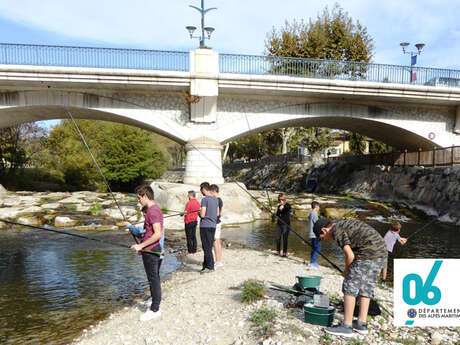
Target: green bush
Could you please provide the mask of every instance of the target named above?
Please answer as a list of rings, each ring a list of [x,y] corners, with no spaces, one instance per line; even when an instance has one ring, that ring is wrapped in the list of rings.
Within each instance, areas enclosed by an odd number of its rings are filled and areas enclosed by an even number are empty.
[[[244,303],[252,303],[263,298],[264,298],[266,291],[265,287],[263,285],[256,281],[252,280],[249,280],[245,282],[244,281],[243,286],[242,299],[240,300]]]
[[[274,309],[270,309],[266,307],[263,307],[254,311],[250,316],[249,320],[254,328],[257,335],[262,336],[267,336],[271,334],[272,327],[276,318],[277,314]]]

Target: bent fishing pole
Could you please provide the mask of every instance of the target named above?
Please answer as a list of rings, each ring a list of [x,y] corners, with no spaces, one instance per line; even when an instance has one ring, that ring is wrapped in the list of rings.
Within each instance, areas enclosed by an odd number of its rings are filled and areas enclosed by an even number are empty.
[[[111,195],[117,206],[125,222],[127,220],[123,212],[108,183],[98,164],[87,143],[83,135],[78,126],[71,113],[67,108],[66,111],[72,122],[83,143],[92,159],[98,171]],[[137,245],[139,242],[135,236],[131,233],[132,237]]]
[[[126,244],[104,240],[99,239],[92,237],[76,234],[61,230],[39,226],[30,225],[4,219],[0,219],[0,221],[8,224],[15,225],[23,226],[40,230],[52,232],[66,235],[85,239],[99,242],[125,248],[131,249],[131,246]],[[157,256],[161,256],[161,253],[142,249],[140,252],[152,254]]]

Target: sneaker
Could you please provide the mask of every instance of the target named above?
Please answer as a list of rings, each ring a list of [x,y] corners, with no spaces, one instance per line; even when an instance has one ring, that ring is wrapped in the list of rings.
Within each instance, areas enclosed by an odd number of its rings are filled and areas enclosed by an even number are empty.
[[[341,324],[332,326],[330,327],[324,328],[324,331],[329,334],[346,337],[352,337],[353,335],[353,327],[342,323]]]
[[[222,267],[223,265],[223,263],[221,262],[215,262],[214,267],[215,268]]]
[[[382,281],[380,285],[381,285],[382,288],[386,288],[386,282],[384,281]]]
[[[320,265],[316,262],[311,262],[309,265],[309,267],[314,268],[316,269],[320,267]]]
[[[214,271],[214,269],[212,269],[212,270],[208,268],[203,268],[205,269],[200,270],[200,274],[204,274],[209,273]]]
[[[141,321],[148,321],[161,316],[161,311],[159,310],[155,312],[149,309],[145,313],[141,314],[140,318],[138,319]]]
[[[287,259],[287,253],[283,253],[282,256],[282,257],[286,257]]]
[[[280,255],[280,251],[276,251],[275,254],[275,255],[279,256]]]
[[[368,334],[367,325],[367,323],[365,323],[357,319],[358,320],[353,320],[352,325],[353,330],[359,333],[359,334],[366,335]]]

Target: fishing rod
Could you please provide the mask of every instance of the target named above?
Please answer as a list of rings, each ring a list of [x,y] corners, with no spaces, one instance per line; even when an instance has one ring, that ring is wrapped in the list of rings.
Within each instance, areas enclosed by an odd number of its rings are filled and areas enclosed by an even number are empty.
[[[105,184],[109,191],[119,210],[125,222],[127,220],[123,212],[108,183],[94,156],[91,151],[83,135],[78,126],[71,113],[67,108],[66,111],[72,122],[77,132],[80,136],[82,140],[96,167]],[[137,245],[139,243],[136,237],[131,233],[132,237]]]
[[[438,218],[433,218],[432,220],[423,226],[415,232],[407,237],[406,239],[408,240],[410,238],[414,236],[418,233],[427,228],[430,224],[434,223],[437,219]]]
[[[99,239],[92,237],[76,234],[65,231],[52,228],[46,228],[46,227],[30,225],[4,219],[0,219],[0,221],[8,224],[15,225],[23,226],[36,229],[62,234],[66,235],[85,239],[99,242],[116,246],[130,249],[132,247],[126,244],[104,240]],[[148,253],[153,255],[160,256],[162,253],[158,252],[142,249],[140,252]],[[67,229],[70,230],[72,229]]]
[[[163,218],[167,218],[177,216],[182,216],[186,214],[189,214],[201,211],[199,210],[196,210],[192,211],[188,211],[190,212],[180,211],[182,212],[175,211],[179,213],[175,214],[169,215],[163,217]]]

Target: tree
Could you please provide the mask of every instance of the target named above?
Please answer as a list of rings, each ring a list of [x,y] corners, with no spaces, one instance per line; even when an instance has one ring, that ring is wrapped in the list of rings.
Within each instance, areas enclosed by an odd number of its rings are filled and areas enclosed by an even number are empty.
[[[393,147],[382,142],[375,140],[373,140],[369,142],[369,153],[373,154],[377,154],[384,153],[393,152],[397,150]]]
[[[265,156],[273,155],[279,153],[282,141],[280,130],[271,130],[265,132],[253,134],[244,137],[230,143],[227,154],[230,161],[237,159],[259,159]]]
[[[307,147],[310,153],[314,154],[323,150],[330,146],[334,139],[329,129],[321,128],[306,128],[306,134],[301,140],[301,144]]]
[[[26,123],[6,128],[0,129],[0,176],[8,174],[15,174],[17,170],[31,164],[36,154],[41,151],[40,141],[45,135],[45,130],[37,125],[36,123]]]
[[[365,153],[366,145],[366,137],[358,133],[351,133],[350,137],[349,148],[350,146],[350,151],[354,153],[355,154],[363,154]]]
[[[157,178],[164,172],[165,167],[162,153],[152,144],[152,135],[148,132],[134,127],[118,124],[99,121],[78,120],[77,123],[98,163],[105,177],[113,189],[119,189],[126,190],[131,189],[144,178]],[[73,124],[70,120],[65,120],[53,128],[47,141],[47,148],[55,159],[50,162],[46,162],[49,166],[61,172],[66,183],[77,188],[85,188],[94,189],[94,184],[102,182],[91,158],[75,129]]]
[[[274,28],[267,35],[265,43],[266,53],[269,57],[286,57],[337,60],[349,62],[369,62],[373,55],[374,46],[373,40],[359,21],[354,22],[344,10],[336,3],[330,13],[327,5],[314,22],[310,18],[308,24],[303,20],[290,23],[286,21],[284,27],[278,29]],[[321,61],[311,61],[308,67],[298,67],[299,63],[291,63],[271,58],[272,72],[276,73],[280,70],[288,74],[306,75],[310,76],[335,75],[342,74],[351,78],[363,77],[367,67],[361,64],[325,63]]]

